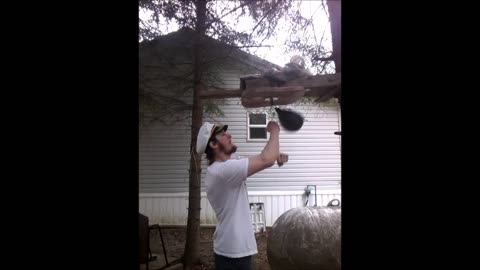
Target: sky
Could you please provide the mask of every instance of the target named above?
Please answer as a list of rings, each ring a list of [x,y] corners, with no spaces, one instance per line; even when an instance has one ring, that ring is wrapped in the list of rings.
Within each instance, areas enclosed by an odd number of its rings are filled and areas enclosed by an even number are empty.
[[[268,39],[263,42],[264,45],[269,45],[269,47],[251,48],[249,51],[257,56],[282,67],[289,62],[290,58],[295,55],[301,55],[301,52],[293,51],[285,52],[285,43],[289,34],[287,31],[287,26],[285,20],[282,19],[277,26],[278,30],[275,36]],[[314,29],[310,28],[305,30],[307,35],[311,35],[315,31],[317,38],[324,36],[323,46],[328,50],[331,51],[331,37],[329,20],[325,10],[322,7],[322,1],[302,1],[300,8],[300,11],[303,17],[310,18],[313,16],[314,24]],[[249,34],[254,25],[253,20],[247,16],[243,16],[240,20],[239,24],[234,27],[239,31],[245,30]],[[162,32],[167,33],[173,32],[179,29],[179,26],[175,23],[171,22],[161,29]],[[142,20],[148,18],[149,14],[141,10],[140,9],[139,16]],[[225,21],[233,23],[234,21],[232,16],[226,16]],[[314,71],[308,59],[306,59],[307,68],[312,71]],[[223,2],[227,4],[232,2]]]

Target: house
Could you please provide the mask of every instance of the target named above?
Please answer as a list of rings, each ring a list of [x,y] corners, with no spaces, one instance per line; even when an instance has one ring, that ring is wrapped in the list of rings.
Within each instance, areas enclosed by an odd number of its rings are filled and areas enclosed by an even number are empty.
[[[152,223],[171,225],[186,225],[187,219],[190,146],[190,114],[189,107],[192,103],[191,80],[191,30],[183,29],[153,40],[140,43],[139,60],[140,67],[141,123],[139,130],[139,196],[140,212],[149,217]],[[341,159],[340,136],[333,134],[340,130],[340,115],[339,104],[333,103],[298,102],[284,107],[299,111],[306,119],[301,131],[289,132],[282,129],[280,135],[280,151],[289,154],[289,162],[282,167],[274,166],[250,177],[247,182],[250,203],[259,202],[264,204],[266,225],[271,226],[280,215],[291,208],[306,205],[326,205],[330,200],[341,196]],[[269,119],[275,119],[273,108],[267,107],[263,108],[247,109],[242,106],[239,98],[227,98],[206,101],[205,121],[228,124],[233,141],[238,146],[237,155],[246,156],[259,153],[266,144],[267,139],[266,125]],[[253,74],[260,74],[274,68],[281,68],[269,62],[208,37],[206,49],[209,57],[208,89],[239,89],[240,77]],[[207,163],[202,159],[202,176],[201,225],[216,225],[215,215],[206,198],[204,180]],[[157,105],[149,107],[152,97],[156,100]],[[311,189],[311,196],[306,196],[306,188]],[[218,108],[224,114],[215,114]]]

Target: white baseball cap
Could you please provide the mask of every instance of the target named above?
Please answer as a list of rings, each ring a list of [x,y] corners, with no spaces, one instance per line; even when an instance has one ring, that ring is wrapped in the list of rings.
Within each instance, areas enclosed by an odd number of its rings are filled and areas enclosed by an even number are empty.
[[[205,151],[211,138],[212,138],[219,133],[218,132],[222,131],[226,131],[228,127],[228,125],[217,125],[207,122],[205,122],[201,127],[197,136],[197,141],[196,150],[198,154],[203,154]]]

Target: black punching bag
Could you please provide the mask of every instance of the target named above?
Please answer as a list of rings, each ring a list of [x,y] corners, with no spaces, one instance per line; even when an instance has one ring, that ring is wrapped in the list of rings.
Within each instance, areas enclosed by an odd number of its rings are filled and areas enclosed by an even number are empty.
[[[275,108],[275,112],[276,110],[281,126],[290,131],[297,131],[303,126],[304,120],[303,116],[296,112],[291,110],[284,110],[277,107]]]

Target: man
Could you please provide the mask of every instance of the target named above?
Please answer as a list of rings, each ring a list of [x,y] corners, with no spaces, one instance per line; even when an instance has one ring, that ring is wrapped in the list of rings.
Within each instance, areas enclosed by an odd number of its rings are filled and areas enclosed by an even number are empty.
[[[226,132],[228,125],[214,125],[207,122],[200,128],[197,138],[197,153],[201,154],[205,153],[209,162],[205,178],[207,197],[216,215],[218,222],[214,236],[214,248],[216,269],[220,270],[231,269],[253,270],[253,262],[252,255],[257,254],[257,247],[251,219],[246,183],[247,177],[272,166],[277,162],[279,166],[288,161],[288,155],[279,153],[279,125],[272,121],[267,124],[267,130],[270,134],[270,138],[261,153],[247,158],[231,159],[231,155],[236,152],[237,148],[232,142],[232,136]]]

